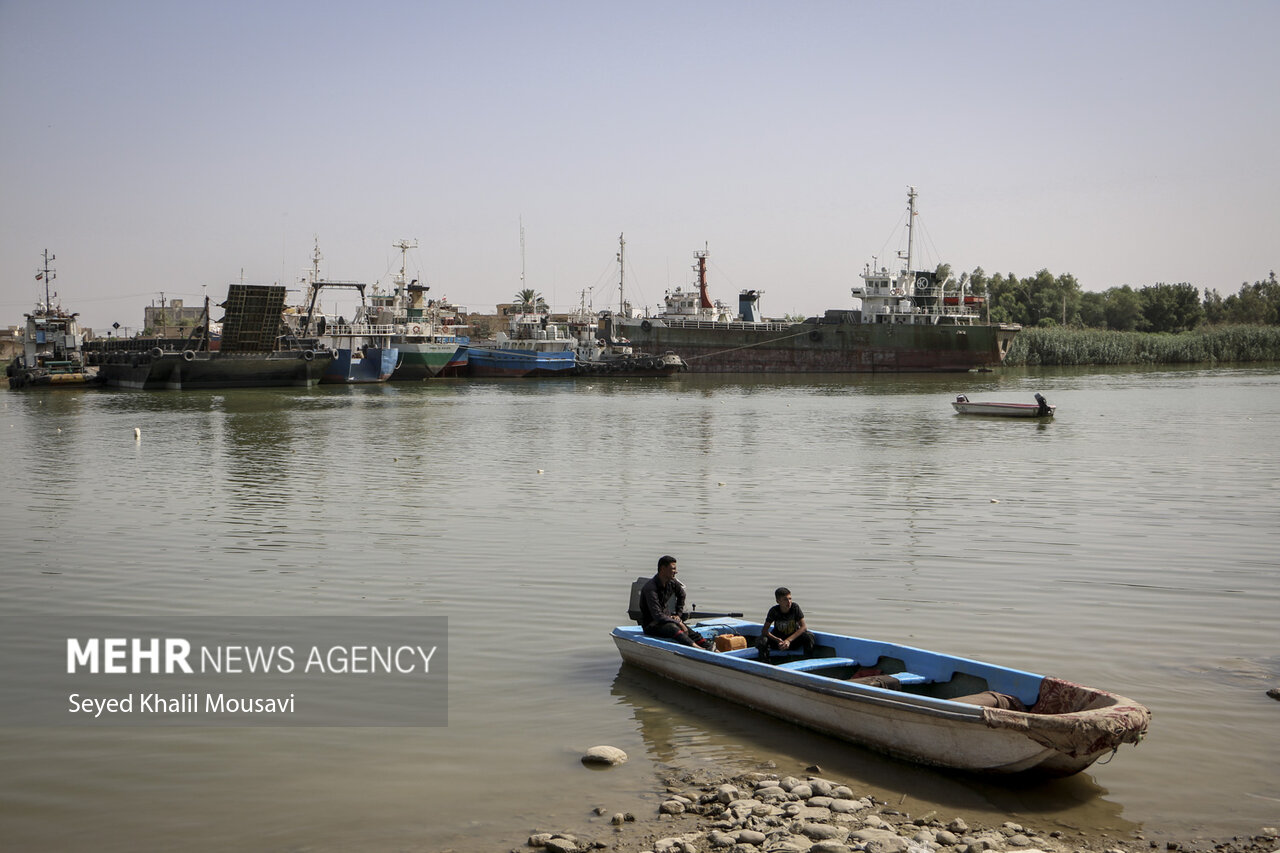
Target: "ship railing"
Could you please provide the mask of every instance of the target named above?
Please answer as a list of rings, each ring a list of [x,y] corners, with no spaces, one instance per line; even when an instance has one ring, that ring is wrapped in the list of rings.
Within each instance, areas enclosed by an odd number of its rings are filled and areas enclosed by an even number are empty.
[[[390,324],[334,324],[325,329],[324,335],[336,337],[363,336],[379,336],[390,335],[394,333],[394,326]]]
[[[662,321],[668,328],[750,330],[761,331],[784,331],[790,328],[792,324],[784,322],[746,322],[740,321],[720,322],[708,320],[687,320],[665,319]]]

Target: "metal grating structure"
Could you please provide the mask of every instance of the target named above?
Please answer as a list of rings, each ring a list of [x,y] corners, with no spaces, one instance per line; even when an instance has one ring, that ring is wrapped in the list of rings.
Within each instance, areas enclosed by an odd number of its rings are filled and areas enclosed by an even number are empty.
[[[220,350],[225,353],[271,352],[276,349],[276,341],[279,334],[287,289],[283,286],[231,284],[227,300],[220,306],[225,309]]]

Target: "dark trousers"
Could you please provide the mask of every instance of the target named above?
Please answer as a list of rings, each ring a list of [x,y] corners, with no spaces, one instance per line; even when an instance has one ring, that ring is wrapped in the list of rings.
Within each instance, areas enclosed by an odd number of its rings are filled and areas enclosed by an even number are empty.
[[[699,645],[693,638],[676,623],[664,621],[643,626],[643,633],[652,637],[670,640],[683,644],[694,646]]]
[[[791,643],[788,651],[800,651],[804,656],[812,655],[816,643],[813,636],[810,632],[806,631]],[[762,633],[755,643],[761,658],[768,657],[770,651],[776,651],[780,648],[778,641],[772,639]]]

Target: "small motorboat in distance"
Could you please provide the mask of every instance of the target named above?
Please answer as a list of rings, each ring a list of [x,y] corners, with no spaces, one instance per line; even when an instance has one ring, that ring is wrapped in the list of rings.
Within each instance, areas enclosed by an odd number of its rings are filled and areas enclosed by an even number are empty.
[[[713,618],[690,625],[722,653],[645,635],[638,625],[618,626],[611,633],[624,661],[678,682],[788,721],[910,761],[978,773],[1065,776],[1079,772],[1124,743],[1138,743],[1146,735],[1151,713],[1146,707],[1122,696],[1059,679],[902,645],[814,630],[816,645],[811,656],[775,652],[762,661],[755,645],[762,625],[735,618]]]
[[[958,395],[952,405],[958,414],[1029,418],[1049,418],[1054,416],[1056,406],[1050,405],[1041,393],[1035,393],[1035,403],[988,402],[974,402],[964,395]]]

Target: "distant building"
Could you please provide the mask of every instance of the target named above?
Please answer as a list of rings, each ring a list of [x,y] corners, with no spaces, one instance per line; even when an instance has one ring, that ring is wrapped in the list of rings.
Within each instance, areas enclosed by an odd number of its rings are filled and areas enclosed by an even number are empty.
[[[23,327],[15,326],[10,326],[0,330],[0,362],[7,364],[23,351]]]
[[[172,299],[167,301],[162,299],[159,306],[154,304],[144,308],[144,336],[179,337],[185,335],[203,319],[203,305],[195,307],[185,307],[182,299]]]

